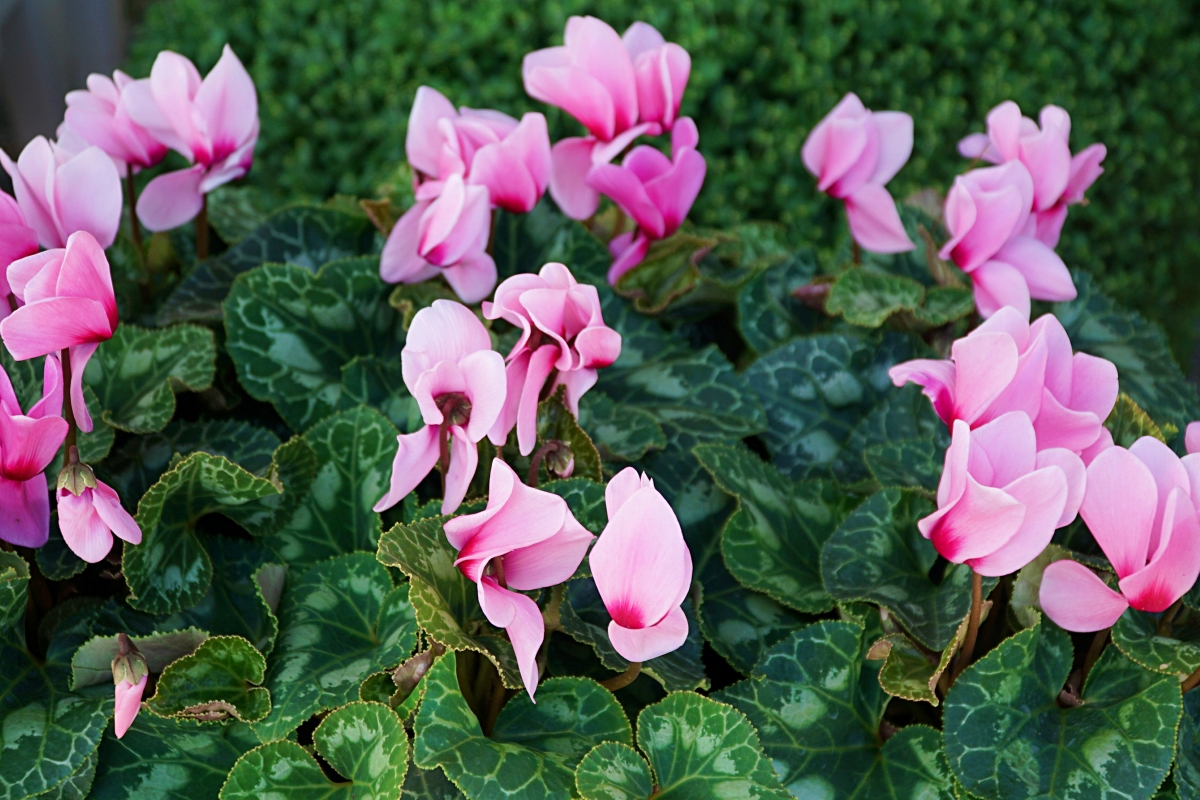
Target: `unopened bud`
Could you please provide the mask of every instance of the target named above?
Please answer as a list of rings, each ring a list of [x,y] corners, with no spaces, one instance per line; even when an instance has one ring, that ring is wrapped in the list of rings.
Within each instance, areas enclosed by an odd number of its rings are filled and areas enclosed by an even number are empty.
[[[79,497],[85,489],[95,489],[97,485],[95,476],[90,466],[76,462],[68,463],[61,471],[58,477],[57,484],[58,489],[64,489]]]
[[[125,633],[119,633],[117,637],[118,643],[118,653],[112,662],[112,671],[114,684],[118,685],[125,681],[136,686],[149,672],[148,663],[129,639]]]
[[[572,451],[566,443],[560,441],[557,448],[547,453],[545,462],[548,471],[552,476],[562,479],[569,478],[573,473],[575,461]]]

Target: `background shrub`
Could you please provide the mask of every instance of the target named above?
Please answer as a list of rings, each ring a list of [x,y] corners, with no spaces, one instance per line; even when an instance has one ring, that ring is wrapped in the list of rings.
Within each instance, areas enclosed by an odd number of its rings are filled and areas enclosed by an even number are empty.
[[[646,19],[690,51],[695,62],[683,112],[697,117],[710,174],[693,215],[698,223],[722,225],[750,218],[787,222],[797,240],[829,246],[841,225],[836,204],[817,194],[798,156],[808,130],[846,91],[854,90],[873,108],[906,110],[917,120],[914,157],[892,185],[897,196],[921,188],[919,178],[947,184],[966,164],[954,154],[957,138],[981,127],[988,108],[1012,97],[1032,116],[1044,103],[1057,103],[1072,113],[1074,149],[1098,140],[1108,144],[1107,172],[1090,193],[1091,207],[1074,209],[1059,250],[1066,262],[1093,272],[1107,291],[1167,326],[1176,356],[1186,363],[1194,342],[1200,298],[1195,266],[1200,257],[1200,206],[1194,174],[1200,162],[1200,27],[1196,5],[1185,0],[984,0],[963,4],[941,0],[789,0],[682,0],[673,4],[643,0],[504,0],[162,0],[151,7],[133,46],[132,70],[145,75],[158,49],[175,48],[208,69],[228,40],[248,66],[259,88],[263,128],[252,182],[280,194],[371,194],[402,159],[406,117],[417,85],[433,84],[458,104],[500,108],[514,114],[542,107],[525,96],[519,80],[521,57],[535,47],[558,44],[568,15],[592,12],[621,30],[634,19]],[[554,137],[579,131],[573,120],[550,114]]]

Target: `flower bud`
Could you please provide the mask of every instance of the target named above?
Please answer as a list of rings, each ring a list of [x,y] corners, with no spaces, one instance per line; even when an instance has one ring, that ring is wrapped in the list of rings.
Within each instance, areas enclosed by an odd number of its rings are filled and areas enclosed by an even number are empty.
[[[93,471],[87,464],[77,463],[69,463],[61,471],[58,477],[57,484],[58,489],[65,489],[78,498],[86,489],[95,489],[97,485],[96,479]]]
[[[148,663],[133,644],[125,633],[119,633],[117,637],[119,650],[117,655],[112,662],[112,671],[114,684],[125,682],[134,685],[138,684],[149,672]]]

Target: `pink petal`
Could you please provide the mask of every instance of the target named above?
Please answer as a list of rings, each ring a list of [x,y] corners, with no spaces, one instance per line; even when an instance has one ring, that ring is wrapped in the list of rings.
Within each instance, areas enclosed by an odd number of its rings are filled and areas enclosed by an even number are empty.
[[[1026,511],[1023,505],[1000,489],[983,486],[968,474],[962,495],[953,504],[942,508],[918,522],[918,527],[922,534],[931,541],[939,553],[954,563],[963,563],[992,553],[1009,541],[1021,527]]]
[[[524,685],[529,696],[533,700],[539,676],[536,659],[545,634],[544,622],[539,609],[533,600],[525,596],[500,587],[492,577],[483,577],[478,583],[478,595],[481,608],[491,624],[506,629],[513,646]]]
[[[445,481],[445,490],[441,510],[443,514],[453,514],[462,503],[478,465],[478,451],[476,443],[470,440],[464,428],[452,425],[448,430],[450,441],[450,458]]]
[[[60,233],[55,211],[47,194],[48,180],[52,180],[56,165],[55,156],[48,141],[40,135],[29,142],[20,154],[17,163],[13,163],[6,153],[0,150],[0,162],[12,180],[15,197],[30,227],[35,230],[39,243],[46,248],[64,247],[65,239]]]
[[[502,556],[506,581],[510,587],[519,590],[530,590],[552,586],[562,583],[571,577],[579,566],[587,552],[588,547],[596,537],[579,524],[568,509],[565,515],[562,529],[551,537],[538,543],[510,551]]]
[[[1092,632],[1106,629],[1112,626],[1129,606],[1124,597],[1111,589],[1087,567],[1068,558],[1050,563],[1045,569],[1039,591],[1039,603],[1046,614],[1058,625],[1067,630],[1077,632]]]
[[[1147,551],[1148,557],[1154,558],[1159,546],[1159,533],[1162,529],[1165,510],[1170,493],[1174,488],[1179,487],[1190,492],[1190,483],[1188,474],[1177,455],[1166,445],[1157,439],[1149,436],[1142,436],[1129,447],[1129,452],[1146,465],[1154,479],[1157,489],[1157,498],[1156,511]]]
[[[844,200],[850,231],[856,242],[864,249],[871,252],[889,254],[909,251],[916,248],[905,231],[892,197],[881,184],[867,183]]]
[[[622,342],[621,335],[611,328],[602,324],[586,328],[577,335],[575,342],[575,349],[579,354],[581,367],[586,369],[609,366],[620,357]]]
[[[1163,521],[1162,546],[1147,566],[1121,579],[1118,586],[1134,608],[1151,613],[1164,611],[1191,589],[1200,574],[1200,521],[1186,487],[1173,489],[1168,497]]]
[[[495,458],[489,482],[488,507],[483,511],[449,520],[443,525],[449,542],[460,550],[456,564],[474,560],[481,566],[489,560],[515,550],[543,542],[559,533],[569,512],[565,500],[555,494],[524,486],[509,465]]]
[[[1037,443],[1033,425],[1026,414],[1014,411],[1005,414],[971,431],[971,443],[969,465],[969,473],[986,486],[1003,487],[1035,470],[1037,455]]]
[[[604,163],[608,163],[622,153],[638,138],[643,135],[657,136],[662,132],[661,127],[657,122],[645,122],[634,126],[616,135],[607,142],[597,141],[593,138],[588,137],[594,144],[590,152],[590,162],[592,166]]]
[[[142,540],[142,532],[132,516],[124,509],[116,492],[110,487],[97,479],[97,485],[92,494],[93,506],[98,516],[112,531],[118,537],[132,544],[140,544]]]
[[[970,273],[973,286],[975,303],[980,315],[986,318],[991,316],[1004,307],[1013,307],[1025,316],[1031,314],[1031,302],[1028,285],[1022,273],[1010,265],[999,261],[987,261]]]
[[[1048,210],[1036,213],[1036,222],[1034,235],[1036,239],[1051,248],[1055,248],[1060,240],[1061,232],[1068,213],[1066,203],[1061,202]]]
[[[1060,130],[1044,127],[1037,135],[1023,138],[1020,143],[1020,158],[1030,172],[1034,182],[1034,211],[1044,211],[1055,205],[1066,188],[1070,170],[1071,156],[1066,135]]]
[[[194,109],[205,124],[205,133],[211,145],[211,162],[219,162],[238,149],[249,138],[258,134],[258,104],[254,83],[230,46],[226,44],[217,63],[204,79],[194,96]]]
[[[491,350],[491,341],[486,329],[474,314],[462,304],[450,300],[438,299],[430,306],[417,312],[412,321],[402,353],[402,372],[406,386],[412,391],[422,373],[442,361],[457,363],[471,353],[483,350]]]
[[[673,126],[690,73],[691,59],[686,50],[674,43],[667,43],[636,55],[635,62],[639,118],[644,121],[660,122],[667,130]]]
[[[596,212],[600,195],[587,184],[587,176],[592,167],[592,150],[596,142],[595,138],[583,138],[565,138],[555,143],[551,150],[551,173],[549,190],[552,198],[566,216],[578,220],[588,219]]]
[[[114,726],[114,733],[118,739],[123,737],[135,719],[140,709],[141,699],[147,684],[148,675],[143,675],[138,683],[134,685],[127,680],[115,685]]]
[[[18,546],[34,548],[41,548],[48,541],[50,511],[47,482],[44,473],[38,473],[27,481],[12,481],[0,476],[0,539]]]
[[[801,150],[802,159],[807,168],[818,180],[818,190],[824,192],[837,181],[858,162],[867,146],[868,140],[867,126],[870,114],[854,93],[849,93],[812,129]]]
[[[978,159],[984,158],[986,152],[990,146],[990,139],[986,133],[972,133],[960,140],[957,147],[959,154],[965,158]]]
[[[986,116],[989,139],[1004,161],[1010,161],[1019,158],[1021,113],[1018,105],[1012,101],[1004,101],[992,109]]]
[[[1067,498],[1062,514],[1055,526],[1057,528],[1064,527],[1076,518],[1085,493],[1087,482],[1086,466],[1080,457],[1070,450],[1059,448],[1051,448],[1038,451],[1036,467],[1041,470],[1049,466],[1057,466],[1062,470],[1067,482]]]
[[[659,31],[650,24],[640,21],[634,21],[622,35],[622,42],[631,58],[635,60],[644,52],[661,46],[665,44],[665,39]]]
[[[561,385],[566,387],[565,402],[572,415],[579,417],[579,402],[581,398],[588,390],[594,386],[598,379],[597,370],[582,368],[558,373],[554,385],[554,389]]]
[[[971,271],[991,258],[1016,230],[1020,229],[1029,215],[1027,193],[1032,196],[1032,181],[1026,169],[1016,161],[999,166],[975,170],[957,178],[947,198],[945,213],[947,224],[953,235],[940,252],[941,258],[952,258],[961,269]]]
[[[651,626],[639,628],[624,628],[615,621],[610,621],[608,632],[610,640],[614,648],[622,657],[631,662],[644,662],[672,652],[682,646],[686,640],[688,632],[688,622],[685,614],[680,607],[676,606],[669,611],[665,617]]]
[[[155,102],[163,117],[178,136],[183,148],[181,152],[190,160],[209,162],[211,157],[206,138],[201,134],[197,124],[199,120],[194,113],[193,99],[201,87],[202,82],[198,70],[189,59],[171,51],[160,51],[151,69],[150,86]]]
[[[1088,411],[1094,414],[1101,420],[1107,419],[1115,404],[1119,393],[1118,374],[1115,365],[1108,360],[1083,353],[1076,353],[1072,360],[1072,388],[1070,396],[1070,404],[1072,408]]]
[[[1073,372],[1073,354],[1070,339],[1059,321],[1051,314],[1046,314],[1034,321],[1030,328],[1032,334],[1043,339],[1047,352],[1044,382],[1045,389],[1065,402],[1070,401]]]
[[[1200,452],[1200,422],[1192,422],[1187,426],[1185,434],[1185,446],[1188,453],[1192,454]]]
[[[56,296],[58,279],[65,254],[65,248],[56,248],[28,256],[13,262],[9,266],[6,273],[6,278],[12,292],[24,303],[31,303]]]
[[[647,193],[646,188],[632,170],[607,163],[593,167],[587,176],[586,182],[589,187],[608,196],[621,208],[624,213],[634,219],[640,228],[654,238],[660,238],[664,235],[665,225],[661,212]]]
[[[1157,505],[1157,485],[1149,468],[1128,450],[1116,446],[1105,449],[1093,459],[1087,469],[1087,489],[1080,512],[1091,533],[1112,564],[1119,578],[1123,578],[1143,568],[1147,561]]]
[[[122,204],[121,180],[111,159],[99,147],[90,147],[57,168],[55,178],[55,202],[62,237],[78,231],[87,231],[96,237],[102,247],[109,247],[115,240],[120,223]]]
[[[1040,554],[1049,543],[1068,502],[1069,488],[1065,472],[1056,466],[1049,466],[1023,476],[1003,488],[1006,493],[1025,507],[1025,513],[1020,528],[1002,545],[991,553],[966,562],[978,573],[985,576],[1003,576],[1019,570]]]
[[[420,375],[410,392],[417,404],[426,425],[439,425],[445,420],[436,398],[446,394],[464,394],[467,389],[467,380],[458,363],[449,361],[439,361]]]
[[[15,360],[23,360],[58,351],[74,345],[99,342],[111,338],[112,332],[104,306],[93,300],[76,297],[64,297],[43,300],[23,306],[0,322],[0,335]]]
[[[1028,342],[1018,358],[1016,373],[1011,380],[977,419],[976,424],[1012,411],[1021,411],[1032,420],[1039,416],[1048,354],[1047,345],[1044,336],[1037,336]],[[1024,324],[1024,318],[1013,308],[1005,307],[996,316],[1019,317]],[[984,329],[982,325],[971,336],[979,336]],[[1014,339],[1015,344],[1020,339]]]
[[[650,239],[639,230],[635,236],[632,232],[615,238],[610,244],[610,251],[614,253],[614,260],[606,275],[606,280],[610,285],[615,286],[623,275],[641,263],[647,254],[650,244]],[[623,240],[624,247],[615,252],[613,247],[618,245],[619,240]]]
[[[611,518],[588,557],[597,588],[613,620],[623,628],[640,628],[655,624],[686,597],[691,585],[692,561],[675,514],[661,494],[652,487],[643,487],[628,498]]]
[[[526,349],[519,353],[507,364],[505,372],[506,384],[504,403],[488,435],[491,442],[498,447],[503,446],[510,431],[516,426],[518,409],[532,352]]]
[[[611,102],[614,127],[612,133],[617,133],[636,124],[638,118],[637,85],[633,62],[615,30],[602,20],[590,16],[580,17],[574,16],[568,19],[564,34],[564,43],[575,65],[602,84]],[[576,103],[579,92],[577,86],[572,86],[572,103]],[[582,122],[585,121],[569,107],[561,106]],[[611,138],[611,134],[600,138]]]
[[[443,142],[442,136],[438,128],[438,121],[444,118],[454,119],[458,114],[454,107],[446,97],[436,90],[427,86],[420,86],[417,90],[409,118],[405,141],[405,147],[407,158],[413,169],[426,176],[439,177],[438,163]]]
[[[1181,463],[1188,474],[1190,490],[1189,494],[1193,498],[1193,502],[1200,498],[1200,453],[1192,453],[1181,458]]]
[[[493,257],[482,250],[466,253],[459,262],[442,270],[447,282],[463,302],[475,304],[492,293],[497,281],[497,269]]]
[[[143,129],[154,141],[168,148],[176,150],[190,159],[190,147],[175,130],[155,99],[151,81],[147,78],[130,82],[121,89],[121,102],[132,123]],[[197,87],[200,81],[197,73]]]
[[[205,172],[205,166],[198,164],[190,168],[162,174],[150,181],[139,196],[137,204],[137,215],[142,224],[151,231],[165,231],[181,226],[194,218],[201,210],[204,201],[199,187]]]
[[[639,474],[634,467],[626,467],[609,481],[605,489],[606,512],[609,519],[613,518],[624,504],[640,489],[644,487],[652,486],[650,479],[643,474]]]
[[[878,161],[869,183],[883,185],[890,181],[909,159],[913,144],[913,121],[911,116],[905,112],[883,111],[872,113],[872,119],[878,128],[880,135],[880,147]]]
[[[491,350],[480,350],[466,356],[458,364],[466,380],[466,390],[472,406],[466,431],[469,441],[479,442],[493,426],[505,404],[506,386],[505,366],[503,356]]]
[[[44,360],[43,375],[43,397],[32,405],[28,412],[28,416],[35,419],[61,416],[61,412],[64,393],[62,368],[58,356],[52,354]],[[16,407],[16,399],[10,387],[6,391],[6,401],[11,396],[14,408]],[[3,376],[7,383],[7,375]]]
[[[405,212],[393,227],[386,241],[381,255],[380,270],[381,279],[389,283],[418,283],[438,275],[438,269],[424,260],[417,252],[420,220],[429,203],[429,201],[416,203]]]
[[[72,408],[78,428],[84,432],[92,431],[93,425],[83,392],[82,383],[87,364],[99,345],[95,341],[71,346],[68,353],[71,370],[71,384],[68,388]]]
[[[60,417],[51,416],[40,419],[0,412],[0,452],[3,458],[3,476],[9,480],[26,481],[43,472],[49,465],[62,445],[69,427],[66,421]]]
[[[1067,203],[1074,204],[1082,202],[1085,192],[1104,171],[1100,165],[1106,156],[1106,147],[1102,144],[1097,143],[1090,146],[1075,155],[1071,161],[1069,181],[1062,196]]]
[[[57,494],[58,518],[60,530],[67,545],[79,558],[90,563],[96,563],[103,559],[111,549],[113,543],[111,530],[96,512],[92,500],[93,489],[85,489],[79,497],[64,489],[58,489]]]
[[[888,374],[894,385],[899,387],[911,382],[922,386],[922,393],[930,399],[936,412],[943,421],[950,425],[954,418],[954,389],[956,382],[956,369],[953,362],[946,360],[916,359],[895,365],[889,370]]]
[[[688,214],[702,186],[706,172],[706,163],[702,155],[691,149],[683,149],[678,155],[671,171],[667,175],[648,181],[645,185],[646,193],[662,214],[665,235],[670,235],[676,231]]]
[[[373,507],[374,511],[381,512],[397,504],[414,489],[437,464],[439,456],[439,429],[435,426],[426,426],[414,432],[397,436],[398,448],[393,461],[389,490]]]
[[[698,130],[693,119],[686,117],[682,117],[677,122],[672,132],[672,159],[677,158],[680,151],[685,148],[690,148],[694,149],[698,146],[699,138]]]
[[[1017,373],[1019,358],[1017,346],[1008,334],[984,332],[965,337],[954,342],[952,346],[952,355],[956,370],[955,393],[955,418],[972,423],[982,415],[1013,379]]]
[[[553,369],[559,354],[558,347],[553,345],[542,345],[531,357],[518,405],[516,426],[519,450],[522,455],[528,455],[533,451],[537,437],[537,414],[538,402],[542,388]]]
[[[1013,236],[993,257],[995,261],[1009,264],[1021,273],[1028,288],[1029,296],[1035,299],[1051,301],[1067,301],[1075,298],[1077,294],[1073,281],[1064,262],[1054,251],[1035,238],[1024,236]]]
[[[1080,456],[1085,465],[1089,466],[1099,454],[1105,450],[1114,446],[1114,442],[1111,434],[1108,429],[1102,426],[1099,439],[1083,451]]]
[[[526,113],[513,133],[500,144],[484,146],[476,154],[471,166],[471,181],[488,186],[492,204],[517,213],[525,213],[532,209],[549,183],[551,171],[551,153],[545,117],[537,113]]]
[[[119,320],[109,264],[101,245],[89,232],[80,230],[69,237],[57,280],[56,295],[64,297],[79,297],[94,300],[104,307],[112,330],[116,330]]]
[[[561,108],[580,122],[594,136],[602,140],[611,139],[618,129],[614,122],[615,112],[613,100],[603,83],[580,69],[573,67],[550,68],[535,67],[531,69],[523,69],[526,92],[533,98]]]
[[[1065,448],[1073,452],[1081,452],[1099,439],[1102,420],[1093,413],[1086,411],[1077,411],[1064,407],[1048,390],[1044,390],[1040,409],[1035,425],[1038,435],[1039,448]]]

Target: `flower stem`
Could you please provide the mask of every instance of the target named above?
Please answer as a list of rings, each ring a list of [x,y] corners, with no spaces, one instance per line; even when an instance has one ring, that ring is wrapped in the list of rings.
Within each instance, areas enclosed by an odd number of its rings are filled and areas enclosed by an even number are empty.
[[[977,639],[980,621],[982,602],[982,577],[979,573],[972,571],[972,603],[966,636],[950,682],[951,686],[964,669],[969,665]]]
[[[533,488],[537,488],[539,481],[539,469],[546,456],[558,451],[561,445],[560,441],[556,439],[552,439],[541,446],[534,454],[531,460],[530,467],[527,477],[527,485]]]
[[[128,165],[126,180],[130,221],[131,235],[141,261],[145,264],[145,255],[142,236],[136,210],[136,202],[137,198],[136,189],[132,167]]]
[[[1082,669],[1081,684],[1085,681],[1091,669],[1100,657],[1110,632],[1111,628],[1106,628],[1097,632],[1094,637],[1088,652]]]
[[[601,682],[601,685],[612,692],[616,691],[627,686],[637,678],[641,670],[642,662],[632,662],[625,672],[607,680]]]
[[[1186,693],[1200,684],[1200,668],[1199,668],[1186,678],[1181,685],[1181,692]]]
[[[196,256],[198,261],[202,261],[208,258],[209,254],[209,226],[207,218],[207,195],[202,195],[202,207],[195,219],[195,242]]]
[[[439,427],[438,438],[439,436],[439,459],[438,466],[441,476],[442,491],[443,499],[445,496],[447,475],[450,457],[449,446],[449,425],[445,418],[443,422]]]
[[[1170,637],[1172,630],[1172,625],[1174,620],[1183,604],[1182,597],[1164,612],[1157,625],[1156,634],[1160,636]]]
[[[65,451],[69,456],[76,445],[77,439],[77,428],[72,401],[71,386],[72,379],[70,361],[69,348],[63,348],[60,357],[63,374],[63,417],[67,422],[69,427],[64,443]]]

